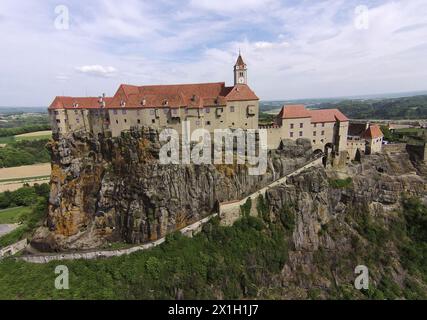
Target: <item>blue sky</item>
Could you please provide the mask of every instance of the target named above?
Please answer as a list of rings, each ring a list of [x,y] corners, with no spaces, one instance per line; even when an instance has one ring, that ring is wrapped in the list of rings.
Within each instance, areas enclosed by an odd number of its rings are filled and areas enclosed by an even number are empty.
[[[154,1],[130,0],[53,1],[49,0],[0,0],[0,106],[47,106],[56,95],[97,96],[104,93],[112,96],[120,83],[140,84],[181,83],[224,81],[228,84],[232,84],[232,68],[240,47],[249,69],[249,84],[262,100],[324,97],[427,90],[427,5],[425,0],[368,1],[338,0],[287,1],[273,0],[187,0],[183,1],[161,0]],[[59,5],[65,5],[69,14],[69,28],[65,30],[54,28],[59,15],[54,10]]]

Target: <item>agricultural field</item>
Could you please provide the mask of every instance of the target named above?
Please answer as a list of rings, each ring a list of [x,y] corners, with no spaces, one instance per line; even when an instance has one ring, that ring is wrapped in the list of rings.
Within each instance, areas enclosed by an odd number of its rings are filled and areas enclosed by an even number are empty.
[[[39,131],[22,134],[13,136],[0,137],[0,145],[4,145],[2,146],[5,147],[9,144],[13,143],[14,142],[27,141],[44,140],[48,140],[52,138],[52,131],[48,130],[43,130],[45,131]]]
[[[36,183],[44,183],[49,182],[50,179],[51,167],[50,163],[46,163],[42,164],[39,164],[27,166],[14,167],[10,168],[0,168],[0,192],[17,190],[26,184],[33,185]]]

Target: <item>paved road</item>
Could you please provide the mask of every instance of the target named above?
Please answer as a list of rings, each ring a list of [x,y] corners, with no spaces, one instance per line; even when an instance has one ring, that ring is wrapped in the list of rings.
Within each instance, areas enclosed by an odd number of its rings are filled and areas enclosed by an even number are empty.
[[[17,227],[16,225],[4,224],[0,224],[0,237],[7,234],[8,233],[12,231]]]

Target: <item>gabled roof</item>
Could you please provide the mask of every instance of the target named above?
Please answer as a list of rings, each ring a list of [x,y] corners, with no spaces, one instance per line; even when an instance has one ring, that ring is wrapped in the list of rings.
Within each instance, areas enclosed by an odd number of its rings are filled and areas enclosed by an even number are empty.
[[[259,99],[254,92],[250,89],[248,85],[244,84],[237,84],[233,87],[226,87],[224,91],[226,100],[229,101],[244,101],[255,100],[259,100]]]
[[[348,118],[337,109],[330,109],[310,110],[306,109],[304,105],[287,105],[283,106],[280,112],[277,117],[280,119],[290,119],[307,118],[311,118],[311,123],[317,123],[334,122],[338,121],[343,122],[347,122]]]
[[[342,113],[337,109],[320,109],[318,110],[311,110],[309,111],[311,115],[311,122],[314,123],[337,122],[335,121],[346,122],[350,120]]]
[[[114,96],[112,100],[107,106],[107,108],[117,108],[125,106],[127,108],[133,108],[174,107],[178,107],[201,108],[209,106],[225,106],[227,101],[246,100],[259,100],[252,90],[246,85],[237,85],[233,87],[225,87],[225,83],[220,82],[216,83],[182,84],[174,85],[159,85],[141,86],[121,85]]]
[[[362,138],[367,139],[375,139],[380,138],[384,136],[379,126],[377,125],[371,125],[364,133],[362,137]]]
[[[57,96],[49,107],[49,109],[87,109],[100,108],[100,104],[99,97],[75,97]],[[104,98],[107,104],[112,100],[112,98],[108,98]]]
[[[306,118],[308,118],[312,117],[311,116],[310,111],[306,109],[304,105],[285,105],[287,106],[283,106],[279,114],[278,115],[279,118],[284,119]]]

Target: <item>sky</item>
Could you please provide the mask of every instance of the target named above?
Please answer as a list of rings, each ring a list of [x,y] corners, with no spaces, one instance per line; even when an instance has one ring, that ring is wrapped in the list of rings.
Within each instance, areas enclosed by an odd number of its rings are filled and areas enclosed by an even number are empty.
[[[56,95],[79,96],[98,96],[105,93],[111,97],[122,83],[140,85],[226,81],[227,86],[233,83],[233,69],[239,50],[248,66],[248,84],[262,100],[270,100],[331,97],[427,90],[427,0],[368,0],[364,1],[342,0],[162,0],[151,1],[139,0],[57,0],[0,0],[0,106],[48,106]]]

